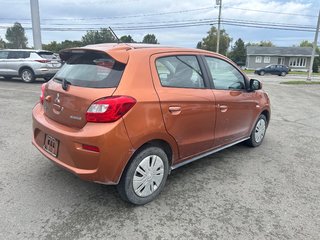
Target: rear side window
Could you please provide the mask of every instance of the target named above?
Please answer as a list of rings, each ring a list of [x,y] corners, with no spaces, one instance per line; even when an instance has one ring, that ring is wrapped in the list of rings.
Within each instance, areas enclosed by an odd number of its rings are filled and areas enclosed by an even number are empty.
[[[55,77],[66,80],[72,85],[84,87],[99,88],[108,88],[117,87],[119,83],[125,68],[125,64],[118,62],[105,53],[92,51],[82,51],[79,53],[69,53],[68,52],[69,56],[66,62],[63,66],[57,73]]]
[[[179,55],[181,56],[160,57],[156,61],[156,66],[160,81],[162,86],[168,87],[193,88],[205,88],[203,76],[198,62],[196,56]]]

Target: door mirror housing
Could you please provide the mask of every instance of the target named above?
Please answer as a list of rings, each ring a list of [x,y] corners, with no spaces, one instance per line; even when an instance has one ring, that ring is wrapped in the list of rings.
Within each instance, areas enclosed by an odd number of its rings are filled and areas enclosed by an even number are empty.
[[[254,91],[257,90],[262,89],[262,84],[259,80],[255,79],[250,79],[250,84],[249,89],[250,91]]]

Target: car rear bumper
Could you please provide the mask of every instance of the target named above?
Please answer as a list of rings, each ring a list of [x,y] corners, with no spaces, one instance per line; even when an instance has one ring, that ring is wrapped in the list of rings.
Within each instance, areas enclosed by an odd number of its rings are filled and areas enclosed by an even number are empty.
[[[128,160],[131,156],[133,152],[132,147],[122,120],[112,123],[88,123],[81,129],[72,128],[58,123],[45,116],[42,105],[38,103],[33,110],[33,138],[32,143],[43,155],[58,165],[75,174],[84,180],[93,181],[108,184],[117,184],[124,168]],[[59,141],[59,146],[58,153],[56,157],[47,152],[43,147],[46,135],[50,135]],[[83,149],[82,144],[99,147],[100,152],[95,152]]]

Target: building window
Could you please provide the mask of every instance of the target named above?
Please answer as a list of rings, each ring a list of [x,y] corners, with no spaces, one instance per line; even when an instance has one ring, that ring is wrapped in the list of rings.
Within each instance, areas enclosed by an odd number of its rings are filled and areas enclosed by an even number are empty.
[[[256,56],[255,63],[261,63],[262,61],[262,57],[260,56]]]
[[[290,58],[289,62],[289,66],[292,67],[306,67],[307,58],[306,60],[306,58],[298,57],[296,58]]]
[[[264,63],[270,63],[270,57],[269,56],[265,56],[264,59]]]

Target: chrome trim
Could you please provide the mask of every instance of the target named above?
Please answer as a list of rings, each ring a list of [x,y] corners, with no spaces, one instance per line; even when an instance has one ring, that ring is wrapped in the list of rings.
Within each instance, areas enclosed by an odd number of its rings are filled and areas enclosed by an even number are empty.
[[[232,146],[244,141],[250,138],[251,137],[247,137],[236,141],[232,143],[210,151],[199,155],[188,160],[186,160],[177,164],[171,166],[170,170],[174,170],[189,163],[190,163],[205,157],[217,152],[225,149]]]

